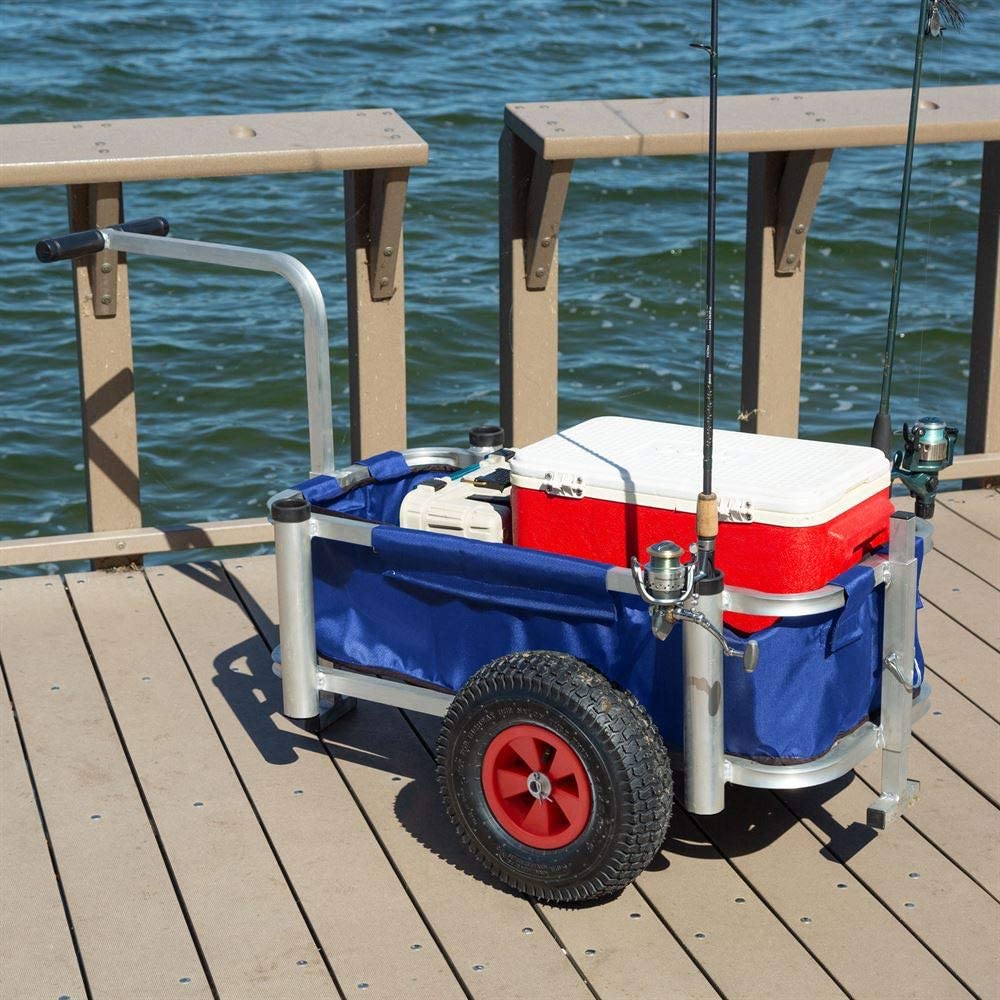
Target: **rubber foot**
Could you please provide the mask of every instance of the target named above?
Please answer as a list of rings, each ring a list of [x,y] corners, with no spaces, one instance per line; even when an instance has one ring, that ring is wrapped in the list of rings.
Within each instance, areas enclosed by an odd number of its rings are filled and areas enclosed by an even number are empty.
[[[288,720],[308,732],[315,734],[321,733],[333,723],[355,709],[357,705],[357,698],[333,695],[331,700],[324,699],[322,711],[318,715],[307,718],[298,718],[287,716]]]

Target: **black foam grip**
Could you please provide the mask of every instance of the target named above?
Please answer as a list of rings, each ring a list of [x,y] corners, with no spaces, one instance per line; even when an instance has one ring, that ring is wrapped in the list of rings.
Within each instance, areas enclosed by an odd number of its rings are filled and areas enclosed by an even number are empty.
[[[105,243],[99,230],[93,229],[69,234],[55,238],[43,239],[36,244],[35,250],[38,260],[44,263],[73,259],[101,252],[105,249]],[[125,222],[108,228],[145,235],[166,236],[169,232],[169,223],[164,217],[158,216]]]

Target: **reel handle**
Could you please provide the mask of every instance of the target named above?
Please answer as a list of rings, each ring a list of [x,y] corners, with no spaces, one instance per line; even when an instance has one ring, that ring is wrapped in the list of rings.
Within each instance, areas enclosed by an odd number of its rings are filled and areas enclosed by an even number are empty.
[[[102,252],[105,248],[105,240],[100,230],[94,229],[66,234],[60,237],[44,239],[36,244],[35,251],[37,259],[43,263],[74,259]],[[124,222],[107,228],[146,235],[167,236],[170,228],[168,221],[163,217],[159,216]]]

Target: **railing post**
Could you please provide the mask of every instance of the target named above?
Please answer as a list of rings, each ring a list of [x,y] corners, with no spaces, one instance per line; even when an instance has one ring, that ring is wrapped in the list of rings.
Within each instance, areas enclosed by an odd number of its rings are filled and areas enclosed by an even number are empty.
[[[501,135],[499,151],[499,292],[500,412],[509,445],[520,446],[553,434],[557,428],[558,364],[558,234],[572,161],[545,162],[507,126]],[[530,275],[526,270],[526,261],[533,261]]]
[[[403,219],[409,167],[349,171],[344,174],[349,358],[349,377],[352,460],[407,445],[403,234]]]
[[[141,526],[140,488],[132,347],[127,272],[124,254],[105,253],[73,262],[73,266],[85,474],[90,531],[127,529]],[[121,183],[101,183],[89,185],[73,185],[68,188],[70,230],[81,230],[116,224],[124,220]],[[137,557],[93,559],[93,568],[105,568],[137,561]]]
[[[1000,452],[1000,141],[984,142],[976,272],[970,356],[965,442],[966,454]],[[991,480],[975,482],[982,485],[993,484]]]
[[[832,153],[830,148],[792,152],[751,153],[749,157],[742,386],[740,419],[743,430],[797,438],[805,277],[805,247],[807,233]]]

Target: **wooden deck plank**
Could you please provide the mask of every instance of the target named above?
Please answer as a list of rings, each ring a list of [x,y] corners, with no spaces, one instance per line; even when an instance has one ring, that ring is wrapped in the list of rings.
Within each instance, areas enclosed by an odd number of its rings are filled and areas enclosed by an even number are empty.
[[[697,828],[688,815],[676,804],[668,836],[660,858],[637,880],[640,890],[684,943],[726,998],[749,998],[763,996],[776,1000],[798,1000],[806,995],[812,999],[843,996],[841,989],[806,949],[801,941],[777,918],[750,885]],[[758,961],[766,954],[767,962]]]
[[[643,999],[655,995],[665,981],[670,983],[671,997],[717,997],[718,993],[644,897],[634,886],[629,886],[622,893],[598,906],[574,907],[540,905],[538,909],[594,989],[603,997]],[[433,758],[433,751],[440,728],[440,719],[407,711],[406,716],[417,731],[429,760]],[[638,953],[646,957],[640,964],[634,960]]]
[[[60,578],[32,577],[0,583],[0,633],[4,665],[19,719],[91,993],[94,998],[135,996],[138,983],[150,996],[183,998],[212,996],[206,978]],[[32,976],[31,996],[40,996]]]
[[[1000,725],[938,677],[928,667],[926,675],[933,689],[930,710],[914,727],[915,736],[996,805],[1000,805]]]
[[[925,602],[930,602],[954,620],[976,635],[995,650],[1000,650],[1000,592],[940,552],[932,551],[925,560],[921,577],[920,592]]]
[[[919,635],[927,667],[995,720],[1000,720],[1000,653],[985,643],[970,631],[929,603],[925,603],[918,615]]]
[[[947,506],[941,505],[934,518],[935,532],[934,537],[935,549],[961,565],[996,589],[1000,584],[1000,538],[964,518]]]
[[[1000,811],[946,764],[916,740],[909,749],[910,775],[921,782],[920,798],[904,812],[905,819],[996,898],[1000,900]],[[873,755],[855,769],[873,791],[879,789],[881,768],[880,755]]]
[[[84,983],[64,909],[29,774],[11,707],[4,690],[0,710],[0,840],[3,848],[0,852],[0,996],[14,998],[24,993],[26,983],[40,996],[83,999],[85,995]]]
[[[286,720],[280,711],[280,681],[273,672],[270,655],[219,563],[161,567],[146,573],[161,607],[323,949],[342,984],[368,983],[365,998],[462,998],[461,989],[319,740]],[[275,562],[267,557],[233,562],[247,598],[261,589],[260,575],[273,586]],[[367,920],[344,920],[344,913],[379,913],[379,934],[373,935]],[[324,853],[326,845],[337,845],[326,864],[317,864],[317,852]]]
[[[838,788],[834,795],[817,788],[781,793],[780,797],[824,845],[824,849],[843,863],[975,993],[984,997],[1000,995],[1000,953],[995,946],[1000,939],[1000,905],[907,823],[897,822],[878,835],[862,824],[865,812],[873,797],[870,787],[856,779]]]
[[[221,996],[285,999],[339,996],[335,988],[146,583],[142,573],[71,574],[66,581],[74,603],[214,981]]]
[[[969,993],[924,945],[828,852],[824,852],[814,837],[776,797],[766,791],[729,787],[725,812],[711,817],[695,817],[696,823],[851,997],[882,997],[890,983],[892,997],[920,999],[965,996]],[[830,796],[829,785],[819,790]]]
[[[433,764],[400,712],[385,706],[361,702],[357,711],[338,721],[324,733],[324,741],[366,813],[453,964],[467,991],[478,1000],[534,1000],[540,982],[554,995],[585,998],[593,997],[529,903],[488,882],[458,840],[439,804]],[[277,642],[277,602],[273,574],[260,574],[250,610],[269,643]],[[232,560],[228,565],[234,567],[245,560]]]
[[[937,498],[939,502],[955,513],[1000,539],[1000,491],[993,489],[965,491],[940,493]]]

